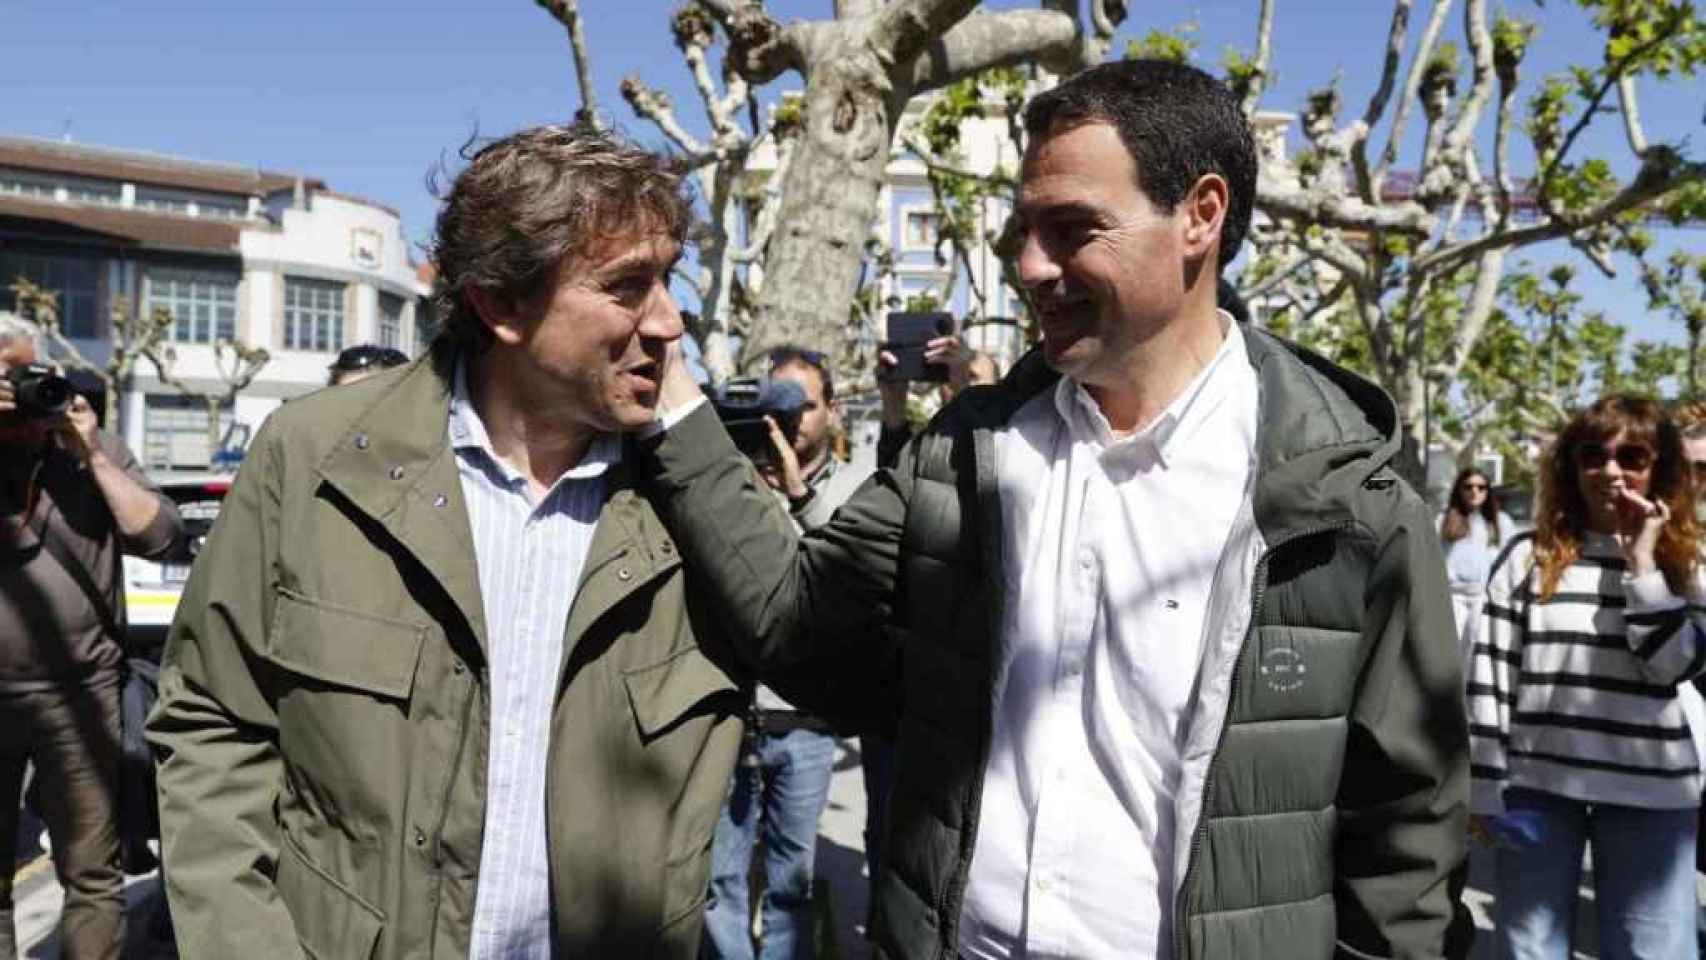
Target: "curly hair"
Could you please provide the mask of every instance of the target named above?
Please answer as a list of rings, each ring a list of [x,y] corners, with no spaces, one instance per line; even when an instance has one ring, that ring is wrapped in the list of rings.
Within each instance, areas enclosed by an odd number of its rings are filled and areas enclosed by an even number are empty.
[[[1578,483],[1577,452],[1584,443],[1605,443],[1622,431],[1629,441],[1647,444],[1655,453],[1648,490],[1649,498],[1665,502],[1671,516],[1660,533],[1654,557],[1670,588],[1679,595],[1688,591],[1698,562],[1697,545],[1699,531],[1694,514],[1692,485],[1689,480],[1678,427],[1654,399],[1634,394],[1611,394],[1573,416],[1548,449],[1541,464],[1539,505],[1535,534],[1535,555],[1540,584],[1538,595],[1543,600],[1552,598],[1565,569],[1579,558],[1581,540],[1589,526],[1589,510]]]
[[[444,370],[455,352],[479,353],[489,348],[494,338],[466,293],[476,288],[513,303],[541,294],[566,260],[596,255],[620,242],[663,233],[684,245],[692,219],[692,202],[684,175],[668,155],[651,152],[611,132],[579,124],[571,126],[548,125],[525,129],[474,149],[472,140],[459,153],[468,162],[442,197],[430,253],[437,272],[433,299],[443,325],[433,345],[434,361]]]

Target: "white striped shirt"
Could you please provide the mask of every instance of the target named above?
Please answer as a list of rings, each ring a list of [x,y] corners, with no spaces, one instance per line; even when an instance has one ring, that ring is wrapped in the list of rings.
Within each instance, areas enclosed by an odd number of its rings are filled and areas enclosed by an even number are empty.
[[[1632,578],[1614,538],[1590,533],[1583,540],[1580,559],[1564,571],[1552,598],[1539,600],[1539,571],[1532,568],[1532,535],[1515,539],[1492,569],[1479,642],[1475,645],[1468,688],[1472,758],[1472,809],[1485,815],[1503,812],[1503,787],[1526,787],[1581,801],[1655,809],[1697,808],[1703,784],[1700,761],[1706,716],[1699,693],[1686,681],[1706,669],[1706,611],[1672,592],[1659,572]]]
[[[568,614],[605,496],[604,473],[622,454],[619,436],[598,437],[580,463],[566,473],[534,504],[525,477],[495,456],[485,427],[469,401],[464,370],[458,366],[449,427],[471,528],[487,629],[490,717],[484,828],[470,954],[471,960],[550,960],[552,933],[545,799],[550,731]]]

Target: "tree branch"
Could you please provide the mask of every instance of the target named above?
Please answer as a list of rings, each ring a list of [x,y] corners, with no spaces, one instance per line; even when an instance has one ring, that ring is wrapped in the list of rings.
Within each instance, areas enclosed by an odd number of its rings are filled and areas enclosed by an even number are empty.
[[[1271,58],[1274,0],[1261,0],[1258,22],[1257,46],[1249,86],[1241,106],[1247,122],[1253,119],[1262,94],[1266,86],[1267,69]],[[1399,0],[1401,5],[1407,6],[1410,0]]]
[[[1512,208],[1512,195],[1514,187],[1509,171],[1509,145],[1512,114],[1511,109],[1518,83],[1518,64],[1510,61],[1500,73],[1500,94],[1497,107],[1493,156],[1496,188],[1498,192],[1496,229],[1501,231],[1507,228]]]
[[[1619,84],[1630,66],[1647,53],[1669,39],[1683,24],[1687,7],[1679,6],[1660,30],[1655,31],[1654,35],[1613,64],[1608,65],[1605,77],[1557,149],[1549,159],[1538,180],[1537,198],[1542,209],[1550,209],[1550,192],[1560,165],[1575,141],[1588,125],[1611,89]]]
[[[622,94],[636,114],[650,121],[690,158],[689,166],[699,166],[711,159],[711,151],[683,127],[674,112],[672,104],[667,94],[649,87],[635,74],[623,79],[620,88]]]
[[[1271,189],[1257,193],[1256,206],[1271,217],[1290,219],[1334,228],[1368,231],[1394,231],[1421,236],[1431,236],[1438,228],[1438,217],[1419,203],[1412,201],[1374,205],[1340,192],[1316,190],[1288,191]]]
[[[1391,95],[1401,61],[1413,0],[1395,0],[1393,14],[1389,28],[1380,81],[1363,115],[1360,133],[1352,142],[1352,163],[1359,191],[1367,203],[1377,203],[1375,176],[1370,171],[1367,153],[1367,142],[1383,114]]]
[[[882,8],[869,34],[870,47],[891,68],[896,65],[909,64],[920,55],[931,41],[946,34],[977,7],[979,0],[894,0]]]
[[[1618,93],[1625,131],[1632,152],[1638,156],[1645,152],[1648,144],[1643,130],[1638,108],[1635,78],[1627,74],[1618,78]]]
[[[1554,216],[1542,223],[1516,230],[1494,231],[1470,241],[1443,248],[1414,260],[1412,270],[1440,270],[1452,268],[1494,248],[1512,249],[1560,237],[1606,222],[1688,183],[1706,180],[1706,162],[1683,163],[1673,156],[1649,150],[1640,173],[1614,196],[1583,213],[1566,217]],[[1671,162],[1678,164],[1674,169],[1667,168]]]
[[[584,30],[578,8],[578,0],[537,0],[538,5],[544,9],[565,28],[567,33],[581,97],[581,106],[576,115],[577,123],[597,123],[595,92]]]
[[[1056,11],[1036,10],[1017,10],[993,14],[974,13],[958,23],[945,35],[934,41],[914,61],[911,72],[913,91],[920,92],[937,89],[992,68],[1023,63],[1033,59],[1044,59],[1073,55],[1078,43],[1078,25],[1071,16]]]
[[[1494,78],[1493,42],[1486,25],[1485,0],[1467,0],[1464,10],[1464,27],[1473,62],[1473,80],[1470,94],[1463,102],[1446,140],[1446,148],[1453,163],[1462,164],[1462,154],[1468,150],[1481,114],[1490,99]]]
[[[1453,0],[1435,0],[1435,5],[1407,75],[1403,93],[1398,103],[1386,146],[1371,177],[1371,196],[1378,198],[1385,176],[1396,159],[1405,129],[1408,114],[1419,95],[1421,82]]]

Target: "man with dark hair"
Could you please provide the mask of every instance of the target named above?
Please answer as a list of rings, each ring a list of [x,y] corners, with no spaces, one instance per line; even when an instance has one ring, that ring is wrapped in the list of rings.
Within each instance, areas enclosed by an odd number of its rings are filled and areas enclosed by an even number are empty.
[[[66,957],[118,960],[124,941],[124,901],[119,822],[120,708],[125,636],[122,554],[159,558],[182,533],[176,506],[152,484],[121,439],[98,428],[95,410],[83,394],[45,389],[33,330],[9,314],[0,313],[0,960],[15,960],[12,891],[20,790],[26,764],[34,763],[36,785],[33,791],[53,845],[53,862],[65,899],[59,928]]]
[[[817,826],[829,794],[837,742],[826,721],[798,709],[768,686],[759,685],[741,760],[714,835],[704,956],[748,960],[755,955],[751,938],[749,879],[755,847],[761,837],[762,878],[760,957],[789,960],[808,951],[812,942],[811,905]],[[770,421],[771,456],[760,465],[760,474],[787,509],[795,530],[806,531],[824,525],[869,473],[841,462],[832,454],[831,439],[839,418],[832,373],[824,354],[790,344],[771,351],[769,377],[797,384],[806,399],[791,443],[776,422]]]
[[[357,382],[394,367],[402,366],[408,363],[408,358],[402,351],[389,347],[382,347],[372,344],[358,344],[341,351],[328,369],[328,386],[337,386]]]
[[[1374,385],[1216,309],[1217,279],[1249,228],[1256,155],[1237,101],[1219,81],[1187,65],[1133,60],[1091,68],[1031,102],[1014,226],[1019,276],[1044,338],[998,385],[967,387],[825,525],[796,540],[779,528],[776,504],[739,482],[736,453],[681,371],[667,372],[660,405],[675,420],[652,450],[648,486],[690,566],[721,599],[738,641],[818,681],[789,690],[797,702],[857,730],[897,728],[897,765],[877,894],[876,945],[890,958],[1213,958],[1440,957],[1454,911],[1450,878],[1464,858],[1468,762],[1460,673],[1440,552],[1429,511],[1392,470],[1399,448],[1396,406]]]
[[[473,153],[442,202],[433,250],[444,329],[425,360],[289,403],[263,425],[192,573],[171,636],[149,737],[157,749],[167,887],[186,958],[650,957],[690,960],[701,940],[710,838],[740,746],[747,676],[732,671],[711,620],[691,599],[673,542],[632,484],[629,432],[653,426],[665,351],[683,331],[667,283],[691,217],[680,174],[657,155],[590,128],[538,127],[490,143]]]

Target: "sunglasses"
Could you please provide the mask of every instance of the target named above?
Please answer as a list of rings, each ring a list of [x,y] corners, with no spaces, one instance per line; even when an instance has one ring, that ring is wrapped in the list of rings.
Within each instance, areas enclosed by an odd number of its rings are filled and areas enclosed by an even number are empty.
[[[1488,489],[1488,485],[1483,482],[1475,482],[1467,482],[1463,485],[1465,490],[1472,491],[1484,491]]]
[[[1615,460],[1622,470],[1634,472],[1645,471],[1651,467],[1655,458],[1654,451],[1649,447],[1639,444],[1623,444],[1611,449],[1602,444],[1590,443],[1577,448],[1576,458],[1580,467],[1591,470],[1604,468],[1610,460]]]
[[[398,349],[367,346],[347,349],[340,353],[333,365],[334,369],[345,371],[361,370],[377,364],[387,368],[406,364],[409,358]]]

